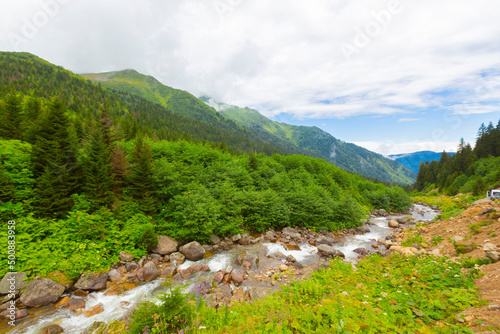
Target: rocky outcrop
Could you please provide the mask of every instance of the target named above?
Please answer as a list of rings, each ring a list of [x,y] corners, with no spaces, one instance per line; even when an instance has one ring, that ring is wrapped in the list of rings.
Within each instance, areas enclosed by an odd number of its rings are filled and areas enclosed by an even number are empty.
[[[7,294],[11,293],[11,289],[15,291],[15,294],[19,294],[20,291],[28,285],[26,281],[27,275],[23,272],[19,272],[15,273],[7,273],[3,278],[0,283],[0,294]]]
[[[75,285],[76,289],[87,291],[95,291],[100,290],[106,288],[106,282],[108,278],[108,273],[88,273],[83,275],[82,275]]]
[[[205,249],[201,246],[199,242],[194,241],[185,245],[180,248],[180,252],[186,257],[186,259],[193,261],[197,261],[203,259],[203,258],[205,254]]]
[[[152,262],[148,262],[143,268],[143,277],[146,282],[148,282],[154,280],[158,277],[159,274],[155,264]]]
[[[172,253],[177,251],[178,243],[176,240],[170,237],[166,236],[158,236],[158,246],[153,249],[152,248],[152,253],[154,253],[162,255],[168,255]]]
[[[64,291],[65,289],[63,285],[57,283],[52,280],[47,278],[41,279],[34,279],[27,285],[26,289],[22,295],[21,300],[22,304],[28,307],[38,307],[47,305],[56,302]]]
[[[484,245],[483,250],[485,254],[485,257],[495,262],[498,262],[500,259],[500,249],[495,245],[491,243],[488,243]]]
[[[338,257],[345,258],[345,255],[340,251],[330,246],[322,244],[317,247],[318,249],[318,254],[322,257]]]

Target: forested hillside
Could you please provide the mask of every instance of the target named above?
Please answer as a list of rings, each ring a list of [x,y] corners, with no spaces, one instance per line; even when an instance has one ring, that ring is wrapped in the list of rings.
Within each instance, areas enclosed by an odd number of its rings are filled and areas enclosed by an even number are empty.
[[[417,191],[429,190],[437,188],[442,192],[452,195],[459,193],[472,192],[476,195],[480,195],[485,194],[488,189],[495,187],[500,187],[500,120],[496,127],[490,122],[488,126],[482,124],[478,132],[474,150],[469,143],[465,143],[463,139],[459,142],[457,154],[453,156],[443,153],[439,161],[435,161],[420,164],[419,172],[417,177],[417,181],[415,186]]]
[[[235,152],[259,152],[267,154],[282,153],[292,153],[285,148],[259,141],[253,133],[220,116],[214,115],[214,119],[220,118],[224,121],[209,123],[181,115],[170,110],[161,105],[149,101],[137,95],[105,89],[91,82],[60,67],[55,66],[33,55],[26,53],[0,52],[0,97],[13,90],[27,95],[49,99],[55,96],[65,103],[69,112],[69,117],[79,139],[83,139],[83,134],[88,132],[91,127],[89,120],[99,112],[105,110],[116,126],[119,136],[128,140],[133,139],[138,132],[144,133],[152,138],[158,139],[175,140],[183,138],[220,144]]]
[[[430,162],[436,160],[440,160],[443,153],[430,151],[420,151],[418,152],[409,153],[401,154],[389,155],[388,157],[399,162],[416,174],[418,174],[420,163],[428,161]],[[447,155],[454,155],[453,151],[452,153],[448,152]]]
[[[201,98],[207,102],[211,101],[213,105],[218,107],[219,112],[226,117],[264,136],[270,135],[293,144],[297,147],[313,152],[313,154],[346,170],[372,178],[388,182],[395,182],[401,184],[412,184],[415,180],[415,174],[400,163],[386,158],[379,154],[370,151],[354,144],[341,141],[324,131],[316,127],[301,126],[297,126],[276,122],[269,119],[252,109],[214,103],[210,98],[205,97]]]
[[[168,111],[160,106],[127,94],[114,95],[63,70],[45,66],[40,59],[28,55],[13,61],[2,58],[12,75],[1,75],[0,119],[0,216],[3,221],[15,219],[18,269],[32,275],[45,275],[58,269],[73,278],[85,271],[105,269],[118,261],[118,252],[126,250],[138,256],[146,253],[157,241],[155,234],[169,235],[182,242],[194,240],[206,241],[212,233],[221,236],[288,226],[303,226],[315,229],[339,230],[358,226],[362,217],[373,207],[404,211],[413,204],[402,188],[373,183],[357,175],[351,174],[323,160],[297,155],[234,154],[223,144],[182,139],[179,128],[199,125],[202,133],[215,136],[225,132],[210,132],[213,128]],[[161,126],[141,121],[142,117],[163,122]],[[161,140],[159,133],[165,134],[168,140]],[[2,262],[2,275],[8,266]],[[0,237],[5,237],[8,230],[3,230]]]
[[[152,77],[141,74],[133,70],[125,70],[114,72],[91,74],[83,74],[82,76],[105,87],[140,96],[166,107],[176,113],[224,128],[226,123],[233,121],[243,126],[246,132],[250,132],[252,138],[275,147],[283,152],[307,155],[313,157],[319,157],[349,171],[387,182],[395,182],[401,184],[409,184],[414,182],[415,175],[398,163],[362,148],[353,144],[345,143],[333,137],[329,134],[315,127],[294,126],[282,123],[278,123],[268,119],[256,111],[246,108],[245,109],[232,106],[216,110],[204,103],[209,101],[205,96],[199,99],[187,92],[169,87],[164,85]]]

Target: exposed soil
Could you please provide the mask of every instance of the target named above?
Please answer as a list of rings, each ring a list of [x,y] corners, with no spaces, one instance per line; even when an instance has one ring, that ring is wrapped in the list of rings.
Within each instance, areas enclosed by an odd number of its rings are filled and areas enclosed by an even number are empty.
[[[446,220],[436,222],[419,229],[421,234],[429,245],[433,245],[433,240],[437,242],[437,237],[442,236],[442,241],[438,244],[430,247],[429,249],[439,249],[442,254],[452,257],[459,257],[485,258],[483,247],[487,242],[500,246],[500,201],[492,202],[488,200],[483,200],[471,206],[459,216]],[[500,334],[500,262],[480,266],[485,275],[476,281],[476,287],[480,290],[481,298],[486,301],[486,305],[476,308],[467,309],[458,316],[463,319],[467,318],[469,326],[477,333],[487,332],[495,329]],[[457,254],[452,241],[454,238],[459,244],[470,245],[471,251],[465,254]],[[474,229],[475,224],[485,225]],[[492,305],[499,305],[498,310]]]

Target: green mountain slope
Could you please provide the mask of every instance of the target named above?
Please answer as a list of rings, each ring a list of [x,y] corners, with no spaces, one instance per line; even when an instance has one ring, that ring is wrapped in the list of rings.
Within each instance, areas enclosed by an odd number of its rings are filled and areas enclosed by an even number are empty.
[[[203,96],[201,99],[214,106],[224,116],[244,126],[262,134],[272,134],[281,139],[292,143],[298,147],[313,152],[318,156],[346,170],[363,175],[384,181],[395,182],[402,184],[412,184],[415,180],[415,174],[397,161],[392,160],[351,143],[347,143],[337,139],[328,133],[316,127],[296,126],[272,121],[256,111],[248,108],[241,108],[220,103],[215,102],[209,98]]]
[[[205,103],[188,92],[166,86],[159,82],[154,77],[145,75],[133,70],[127,70],[94,74],[82,74],[83,77],[96,83],[113,91],[125,93],[141,97],[149,101],[160,105],[174,113],[197,120],[216,127],[261,143],[274,148],[277,152],[302,154],[310,156],[317,157],[314,153],[304,149],[299,148],[289,141],[278,138],[270,134],[257,132],[250,128],[241,127],[238,123],[227,118]]]
[[[56,95],[67,106],[75,126],[85,133],[92,118],[101,110],[108,110],[123,139],[132,139],[137,132],[142,132],[153,138],[173,140],[189,138],[196,141],[202,141],[224,145],[234,152],[259,152],[269,155],[277,153],[293,153],[296,149],[288,143],[277,143],[259,138],[257,134],[224,117],[187,92],[177,91],[168,102],[168,108],[162,105],[135,94],[116,89],[106,88],[101,82],[97,84],[29,53],[0,52],[0,96],[4,96],[12,90],[25,94],[48,99]]]
[[[221,104],[215,105],[215,109],[204,103],[210,100],[204,96],[200,100],[187,92],[169,87],[164,85],[151,76],[144,75],[132,70],[121,71],[93,74],[83,74],[82,76],[105,87],[140,96],[148,100],[159,104],[176,113],[224,128],[229,119],[243,126],[251,137],[275,147],[283,152],[301,154],[322,158],[348,171],[389,182],[396,182],[400,184],[409,184],[415,182],[415,175],[401,165],[384,157],[352,144],[346,143],[336,139],[329,134],[315,127],[299,127],[272,121],[254,110]]]

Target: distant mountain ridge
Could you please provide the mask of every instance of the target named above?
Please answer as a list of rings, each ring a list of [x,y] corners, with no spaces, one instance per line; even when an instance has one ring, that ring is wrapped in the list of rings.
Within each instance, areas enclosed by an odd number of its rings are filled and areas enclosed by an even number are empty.
[[[300,154],[324,159],[348,171],[387,182],[395,182],[399,184],[410,184],[415,181],[416,175],[399,163],[391,160],[353,144],[343,142],[335,138],[328,133],[316,127],[296,126],[272,121],[254,110],[247,108],[241,108],[217,102],[207,97],[197,98],[188,92],[165,86],[153,77],[129,69],[127,70],[103,73],[93,73],[82,74],[83,77],[104,87],[139,96],[160,105],[177,114],[189,117],[232,132],[237,131],[238,126],[240,134],[274,147],[279,151],[290,154]]]
[[[418,174],[420,163],[428,161],[430,162],[436,160],[440,160],[441,156],[442,156],[442,152],[425,151],[421,151],[417,152],[400,154],[389,155],[388,157],[394,160],[399,162],[415,173]],[[448,155],[453,155],[456,154],[452,152],[450,153],[447,152]]]
[[[320,157],[346,170],[370,177],[377,178],[381,180],[407,184],[413,183],[415,179],[415,174],[401,164],[386,158],[379,154],[370,151],[354,144],[344,142],[334,137],[330,134],[316,127],[298,126],[276,122],[264,116],[257,111],[249,108],[242,108],[218,102],[209,97],[203,96],[199,98],[213,107],[226,117],[246,127],[254,130],[260,133],[271,134],[281,139],[292,143],[298,147],[312,151]]]

